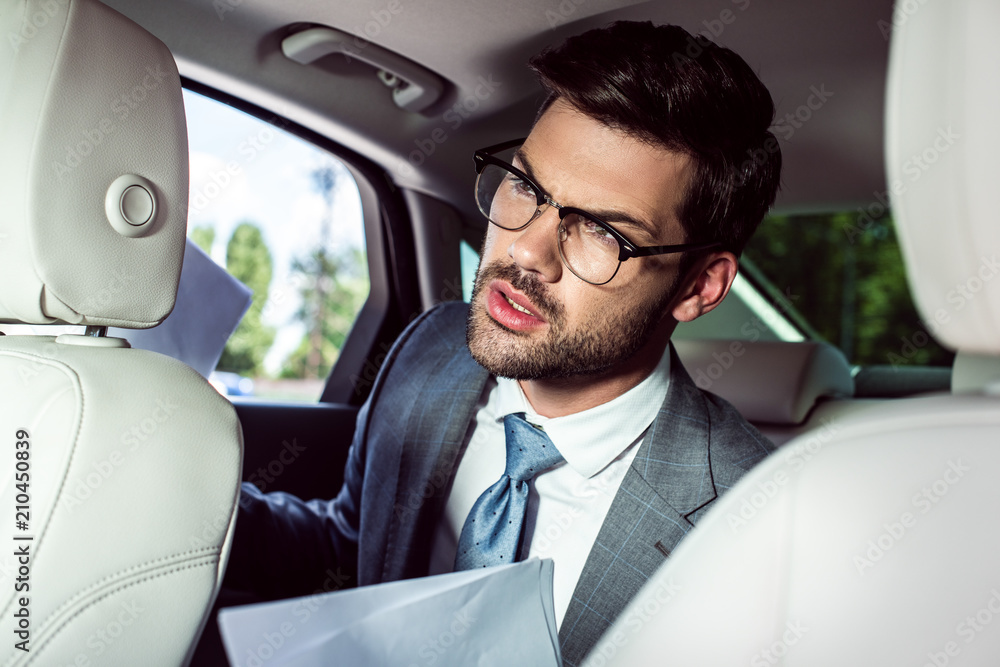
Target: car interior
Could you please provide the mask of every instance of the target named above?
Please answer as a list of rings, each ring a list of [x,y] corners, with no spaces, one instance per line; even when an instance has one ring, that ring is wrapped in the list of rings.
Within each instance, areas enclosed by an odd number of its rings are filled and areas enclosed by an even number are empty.
[[[409,322],[442,301],[467,299],[487,224],[474,199],[473,151],[527,134],[544,95],[525,62],[544,47],[620,19],[677,24],[740,53],[771,91],[784,169],[778,199],[741,261],[741,274],[721,308],[677,329],[672,341],[695,384],[726,399],[779,447],[698,527],[592,653],[588,664],[659,664],[669,648],[689,664],[912,664],[984,663],[1000,652],[1000,634],[986,622],[955,627],[989,604],[998,543],[982,526],[999,499],[988,473],[1000,428],[1000,291],[993,156],[1000,140],[990,113],[1000,102],[997,7],[985,0],[705,1],[682,3],[591,0],[409,3],[405,0],[330,3],[313,0],[5,0],[0,6],[0,144],[0,429],[18,442],[0,494],[7,509],[31,500],[30,542],[38,592],[31,605],[32,653],[4,645],[1,664],[227,664],[213,617],[220,607],[259,600],[222,587],[241,480],[311,499],[337,494],[357,414],[392,343]],[[217,324],[207,279],[184,289],[192,254],[201,252],[252,291],[241,327]],[[177,360],[119,342],[185,308],[197,318],[178,327]],[[185,354],[184,338],[212,328],[233,333],[208,384]],[[4,635],[18,631],[17,559],[0,555]],[[926,520],[915,495],[930,487]]]

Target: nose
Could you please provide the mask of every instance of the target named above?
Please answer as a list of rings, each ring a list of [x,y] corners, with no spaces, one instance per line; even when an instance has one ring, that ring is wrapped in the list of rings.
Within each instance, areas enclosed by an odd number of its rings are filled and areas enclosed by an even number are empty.
[[[543,282],[554,283],[560,279],[563,268],[557,245],[557,231],[561,221],[556,206],[547,206],[539,216],[519,232],[512,232],[513,236],[508,247],[508,254],[522,270],[532,272]]]

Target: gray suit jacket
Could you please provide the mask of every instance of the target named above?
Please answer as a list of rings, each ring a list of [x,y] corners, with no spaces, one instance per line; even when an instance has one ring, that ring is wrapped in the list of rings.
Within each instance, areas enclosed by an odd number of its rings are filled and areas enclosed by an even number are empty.
[[[294,588],[304,575],[336,574],[362,586],[428,574],[431,540],[442,514],[470,421],[489,374],[472,359],[465,342],[466,304],[447,304],[426,312],[411,324],[391,349],[358,420],[341,493],[331,501],[303,501],[283,493],[264,494],[245,484],[233,551],[227,583],[252,585],[270,595],[312,592]],[[719,496],[774,448],[725,401],[697,388],[672,350],[669,392],[615,498],[588,558],[559,632],[565,665],[576,665],[675,546]],[[257,579],[270,578],[263,591]]]

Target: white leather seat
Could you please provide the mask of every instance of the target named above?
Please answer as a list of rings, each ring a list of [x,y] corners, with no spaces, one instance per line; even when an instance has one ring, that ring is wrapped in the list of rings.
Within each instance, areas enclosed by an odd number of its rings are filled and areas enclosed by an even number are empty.
[[[674,345],[686,369],[700,388],[717,394],[734,405],[747,420],[755,424],[800,425],[816,404],[823,399],[851,397],[854,393],[854,385],[848,360],[839,349],[822,342],[793,342],[721,340],[676,340]]]
[[[929,330],[943,343],[959,350],[953,394],[890,401],[839,421],[823,440],[808,436],[792,442],[750,472],[711,510],[607,632],[586,665],[888,665],[996,665],[1000,657],[1000,483],[1000,278],[1000,226],[996,222],[1000,204],[1000,128],[994,119],[1000,104],[1000,5],[992,0],[952,0],[948,2],[899,3],[894,21],[887,100],[887,178],[913,293]]]
[[[0,665],[176,665],[188,662],[217,592],[232,536],[242,458],[242,434],[233,407],[188,366],[158,354],[129,348],[126,340],[102,336],[105,327],[149,328],[161,322],[173,308],[185,243],[188,183],[186,129],[178,73],[168,49],[146,31],[96,0],[6,1],[0,9],[0,31],[6,44],[0,51],[0,323],[81,325],[90,335],[0,336],[0,503],[3,519],[0,556]]]

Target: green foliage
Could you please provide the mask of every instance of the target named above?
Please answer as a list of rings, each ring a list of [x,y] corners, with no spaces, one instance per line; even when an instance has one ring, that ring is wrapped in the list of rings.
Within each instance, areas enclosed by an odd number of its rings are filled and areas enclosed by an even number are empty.
[[[251,222],[242,222],[234,231],[227,245],[226,262],[227,271],[251,289],[253,293],[251,305],[227,344],[218,365],[218,369],[255,377],[264,375],[263,360],[275,337],[275,330],[262,324],[262,314],[267,298],[273,270],[273,261],[260,229]]]
[[[281,378],[323,378],[328,375],[369,292],[369,283],[365,254],[358,249],[350,249],[335,255],[329,254],[320,247],[305,257],[294,260],[292,268],[300,277],[302,305],[295,317],[306,325],[307,331],[295,352],[287,359],[281,372]]]
[[[889,215],[875,220],[850,213],[798,216],[772,216],[765,220],[747,248],[746,255],[775,285],[779,291],[793,295],[794,307],[825,339],[841,348],[853,364],[883,364],[950,365],[953,355],[925,337],[926,331],[911,300],[893,224]]]
[[[336,253],[331,253],[329,240],[332,222],[334,196],[338,181],[348,173],[331,160],[310,173],[314,188],[323,198],[326,211],[321,222],[319,246],[307,255],[293,260],[292,269],[300,278],[302,304],[295,317],[306,326],[307,332],[297,349],[286,361],[280,374],[281,378],[326,378],[335,362],[369,290],[366,258],[361,250],[342,247]]]
[[[190,238],[202,251],[211,256],[212,247],[215,239],[216,231],[213,227],[207,226],[197,226],[190,230]]]

